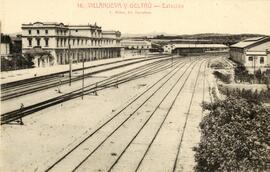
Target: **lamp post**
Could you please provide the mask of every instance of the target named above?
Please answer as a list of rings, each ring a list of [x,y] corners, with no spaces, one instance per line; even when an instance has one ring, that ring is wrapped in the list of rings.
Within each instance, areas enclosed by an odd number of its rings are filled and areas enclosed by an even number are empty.
[[[173,67],[173,56],[175,55],[172,55],[171,62],[171,67]]]
[[[70,38],[71,36],[71,30],[69,30],[68,43],[68,50],[69,64],[69,86],[71,86],[71,82],[72,72],[72,63],[73,59],[72,59],[70,54],[71,52]]]

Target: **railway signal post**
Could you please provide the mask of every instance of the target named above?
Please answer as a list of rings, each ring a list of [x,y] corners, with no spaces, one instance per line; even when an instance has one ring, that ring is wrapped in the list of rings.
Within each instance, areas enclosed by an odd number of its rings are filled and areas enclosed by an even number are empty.
[[[58,93],[62,93],[61,90],[62,83],[61,79],[59,79],[58,92]]]
[[[98,84],[96,82],[95,86],[94,95],[97,96],[98,95],[97,92]]]
[[[24,125],[22,118],[22,113],[24,106],[23,102],[22,104],[21,102],[20,112],[19,110],[20,116],[18,123],[21,125]]]
[[[116,84],[116,88],[118,88],[118,79],[117,77]]]

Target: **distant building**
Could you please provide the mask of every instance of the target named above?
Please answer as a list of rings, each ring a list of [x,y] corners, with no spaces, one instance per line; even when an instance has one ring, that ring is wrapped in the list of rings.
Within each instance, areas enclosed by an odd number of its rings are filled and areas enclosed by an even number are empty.
[[[11,38],[11,54],[17,54],[21,55],[22,53],[22,35],[19,34],[19,35],[9,37]]]
[[[1,57],[10,57],[16,55],[21,55],[21,50],[22,52],[21,45],[22,47],[21,36],[19,35],[13,36],[5,34],[1,34],[1,41],[0,51]]]
[[[172,52],[174,48],[174,44],[168,44],[163,46],[163,50],[164,54],[172,54]]]
[[[260,69],[264,71],[270,67],[270,37],[257,37],[253,38],[249,38],[230,46],[230,57],[235,61],[242,64],[248,69],[250,73],[252,73],[256,70]]]
[[[1,34],[1,38],[0,39],[1,39],[0,43],[1,41],[0,48],[0,52],[1,58],[7,58],[11,53],[10,48],[11,40],[9,36],[7,35],[5,35]]]
[[[35,66],[49,66],[59,64],[69,64],[69,57],[73,63],[80,62],[84,59],[86,61],[108,58],[119,57],[121,49],[120,43],[120,39],[121,33],[118,31],[102,31],[101,27],[96,25],[97,24],[91,25],[66,25],[62,23],[36,22],[34,23],[22,24],[22,49],[23,53],[25,53],[37,49],[37,52],[45,51],[50,53],[50,56],[39,56],[34,59]]]
[[[1,42],[0,49],[1,55],[0,53],[1,57],[7,57],[10,53],[10,44],[5,42]]]
[[[168,44],[163,46],[164,53],[169,54],[173,54],[186,55],[193,54],[210,53],[221,53],[228,52],[228,48],[226,45],[220,44]]]
[[[152,48],[151,42],[143,40],[139,40],[125,39],[127,40],[122,40],[121,42],[121,46],[123,46],[125,50],[126,53],[138,53],[142,54],[149,53],[150,49]]]
[[[151,42],[143,40],[122,40],[121,43],[122,46],[128,49],[141,49],[139,50],[146,49],[151,49]]]

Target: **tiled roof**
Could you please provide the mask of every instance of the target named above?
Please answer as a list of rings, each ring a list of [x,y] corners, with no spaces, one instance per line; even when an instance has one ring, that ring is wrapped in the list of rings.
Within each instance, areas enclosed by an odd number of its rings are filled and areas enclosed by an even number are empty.
[[[231,47],[241,48],[245,48],[252,45],[260,42],[266,40],[264,39],[269,39],[269,37],[252,37],[254,38],[249,38],[239,42],[235,44],[231,45]]]
[[[248,38],[243,41],[247,41],[245,42],[249,41],[257,41],[265,37],[251,37],[253,38]]]

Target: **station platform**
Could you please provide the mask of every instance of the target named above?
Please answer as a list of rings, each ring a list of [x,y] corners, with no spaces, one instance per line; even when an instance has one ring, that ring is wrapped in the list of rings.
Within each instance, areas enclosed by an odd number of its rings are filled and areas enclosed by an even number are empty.
[[[0,79],[1,84],[4,84],[21,80],[33,78],[61,72],[68,71],[69,69],[69,64],[65,64],[67,65],[58,65],[45,67],[33,68],[25,69],[10,71],[5,71],[1,72],[1,81]],[[131,56],[120,57],[107,59],[103,59],[92,61],[85,62],[84,65],[85,67],[89,67],[106,63],[119,62],[123,60],[134,59],[145,57],[149,57],[148,56],[142,55],[138,55],[134,56],[130,55]],[[72,66],[72,70],[82,68],[82,63],[73,63]]]

